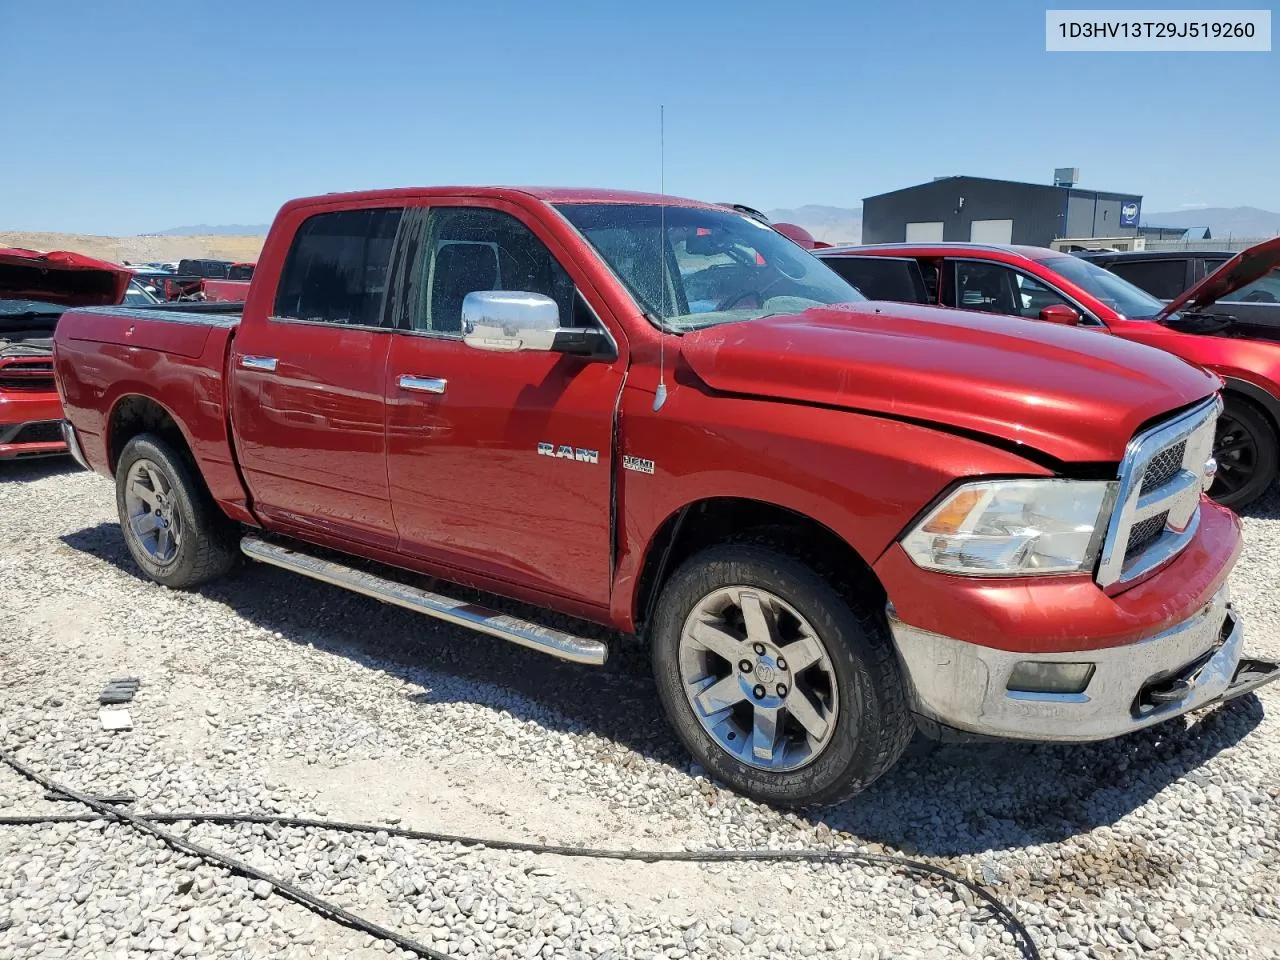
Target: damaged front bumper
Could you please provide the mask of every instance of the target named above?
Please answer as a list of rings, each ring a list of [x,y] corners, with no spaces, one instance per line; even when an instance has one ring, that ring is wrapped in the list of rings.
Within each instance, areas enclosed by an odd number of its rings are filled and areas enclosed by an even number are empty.
[[[889,612],[889,620],[900,661],[904,665],[917,713],[928,728],[937,725],[981,737],[1043,741],[1095,741],[1122,735],[1209,705],[1244,695],[1280,677],[1280,664],[1243,657],[1244,629],[1223,588],[1194,615],[1164,632],[1133,643],[1101,649],[1048,653],[1031,653],[1000,650],[913,628]],[[1066,692],[1016,689],[1015,668],[1027,664],[1093,666],[1084,688]]]

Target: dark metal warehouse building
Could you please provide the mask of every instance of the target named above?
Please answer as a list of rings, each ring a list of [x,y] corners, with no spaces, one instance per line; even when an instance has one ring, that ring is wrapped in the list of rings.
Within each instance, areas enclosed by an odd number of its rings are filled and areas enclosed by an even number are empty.
[[[967,176],[951,176],[867,198],[863,202],[862,239],[863,243],[961,241],[1048,246],[1053,239],[1132,236],[1138,233],[1142,196],[1076,188],[1078,169],[1059,168],[1053,184],[1026,183]]]

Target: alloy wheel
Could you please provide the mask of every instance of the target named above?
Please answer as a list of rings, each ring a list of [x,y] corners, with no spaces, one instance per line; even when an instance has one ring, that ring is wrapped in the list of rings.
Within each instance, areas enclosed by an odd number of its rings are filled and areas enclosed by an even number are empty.
[[[839,707],[837,681],[830,654],[815,630],[795,609],[774,594],[756,587],[734,586],[715,590],[696,604],[684,623],[679,646],[679,671],[685,694],[701,726],[728,754],[753,767],[776,773],[802,768],[817,758],[833,736]]]
[[[172,563],[176,557],[182,534],[182,517],[175,498],[172,484],[158,466],[150,460],[144,458],[136,461],[130,466],[125,485],[125,503],[130,530],[136,541],[155,563],[165,565]]]

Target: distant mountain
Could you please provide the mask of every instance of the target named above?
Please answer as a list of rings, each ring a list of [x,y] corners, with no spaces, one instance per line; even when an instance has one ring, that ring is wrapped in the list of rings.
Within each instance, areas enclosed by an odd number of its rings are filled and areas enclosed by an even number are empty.
[[[142,235],[175,236],[263,236],[268,232],[269,224],[260,224],[244,225],[240,224],[218,225],[199,224],[195,225],[177,227]]]
[[[1244,206],[1229,208],[1210,207],[1198,209],[1186,209],[1173,212],[1158,212],[1144,213],[1141,220],[1145,224],[1188,228],[1208,226],[1214,239],[1226,239],[1231,236],[1239,238],[1263,238],[1280,234],[1280,214],[1257,208]]]
[[[857,243],[861,241],[862,227],[862,207],[848,208],[810,204],[796,208],[767,211],[766,215],[773,221],[794,223],[805,228],[817,239],[832,243]]]

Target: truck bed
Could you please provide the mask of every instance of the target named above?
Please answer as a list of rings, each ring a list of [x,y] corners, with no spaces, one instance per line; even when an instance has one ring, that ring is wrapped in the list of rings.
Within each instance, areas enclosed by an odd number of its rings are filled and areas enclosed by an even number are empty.
[[[150,404],[158,405],[178,423],[214,497],[232,517],[245,518],[247,497],[236,468],[229,429],[225,377],[232,340],[241,318],[242,303],[186,303],[68,310],[60,319],[54,337],[54,365],[63,394],[65,416],[75,422],[84,456],[94,470],[112,476],[118,451],[112,443],[111,428],[122,417],[145,416]]]

